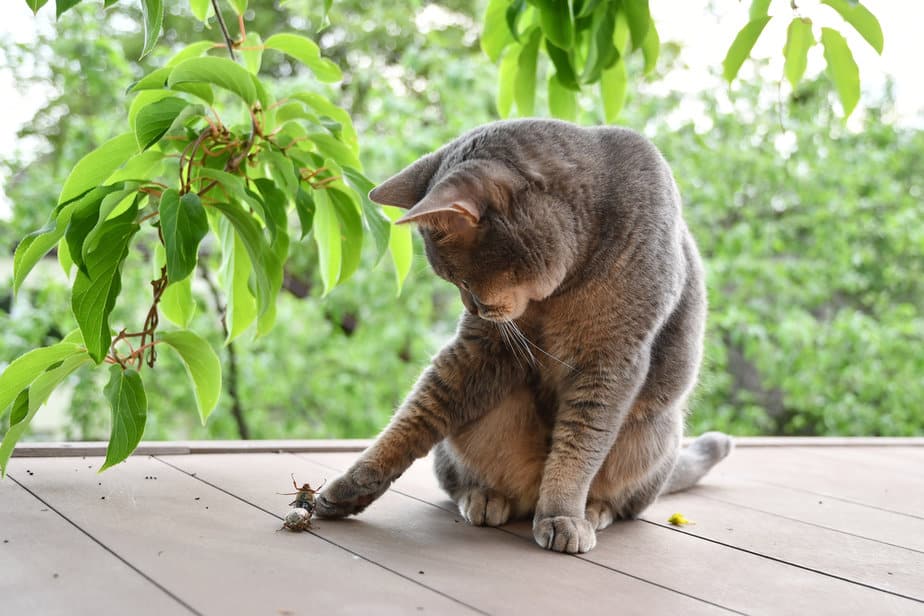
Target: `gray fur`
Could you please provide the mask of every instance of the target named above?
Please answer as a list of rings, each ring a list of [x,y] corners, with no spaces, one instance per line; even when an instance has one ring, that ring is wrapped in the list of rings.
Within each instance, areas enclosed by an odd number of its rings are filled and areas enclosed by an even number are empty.
[[[595,532],[617,519],[635,517],[663,491],[688,488],[731,449],[728,436],[710,432],[682,453],[680,445],[687,398],[694,385],[701,360],[706,304],[701,257],[681,215],[680,199],[668,166],[653,144],[631,130],[613,127],[583,128],[559,121],[524,120],[494,123],[475,129],[399,173],[369,194],[374,201],[410,208],[403,220],[418,223],[434,272],[459,287],[465,307],[456,336],[434,359],[388,427],[357,463],[318,497],[319,514],[334,517],[360,512],[417,458],[435,448],[436,474],[471,524],[500,525],[512,517],[532,515],[535,540],[546,549],[582,553],[595,546]]]

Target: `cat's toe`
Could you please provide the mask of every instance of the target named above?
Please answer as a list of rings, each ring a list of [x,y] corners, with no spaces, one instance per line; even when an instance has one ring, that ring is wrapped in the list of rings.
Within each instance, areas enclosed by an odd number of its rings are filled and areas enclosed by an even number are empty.
[[[504,496],[492,491],[475,488],[468,491],[460,497],[458,503],[460,512],[468,523],[479,526],[499,526],[504,524],[509,520],[511,512],[509,501]]]
[[[601,530],[611,525],[614,520],[613,512],[609,505],[601,501],[592,500],[587,503],[585,511],[585,517],[595,530]]]
[[[588,519],[568,516],[556,516],[534,520],[533,527],[534,538],[541,547],[554,551],[568,553],[586,553],[596,546],[596,533]]]

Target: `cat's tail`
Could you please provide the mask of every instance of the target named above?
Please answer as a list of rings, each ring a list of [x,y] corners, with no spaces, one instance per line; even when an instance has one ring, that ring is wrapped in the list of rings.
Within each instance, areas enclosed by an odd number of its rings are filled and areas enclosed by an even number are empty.
[[[706,432],[696,439],[687,447],[681,450],[680,454],[673,470],[661,493],[665,494],[675,492],[689,488],[695,484],[716,464],[727,456],[733,448],[733,441],[730,436],[720,432]]]

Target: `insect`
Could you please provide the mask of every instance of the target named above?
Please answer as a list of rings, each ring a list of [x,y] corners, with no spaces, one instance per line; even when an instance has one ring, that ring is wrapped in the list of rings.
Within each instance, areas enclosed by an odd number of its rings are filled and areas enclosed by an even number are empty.
[[[299,487],[295,479],[293,474],[292,479],[296,492],[292,493],[286,493],[283,495],[295,495],[296,499],[290,504],[292,508],[285,517],[283,527],[278,530],[285,528],[297,532],[308,530],[312,528],[311,523],[311,518],[315,509],[315,496],[323,486],[326,481],[316,488],[311,488],[310,484],[306,483]]]
[[[297,491],[294,493],[286,493],[283,495],[296,495],[296,499],[289,505],[293,507],[307,510],[312,515],[315,508],[315,496],[323,486],[326,481],[315,489],[311,488],[310,484],[306,483],[299,487],[292,473],[293,485]]]

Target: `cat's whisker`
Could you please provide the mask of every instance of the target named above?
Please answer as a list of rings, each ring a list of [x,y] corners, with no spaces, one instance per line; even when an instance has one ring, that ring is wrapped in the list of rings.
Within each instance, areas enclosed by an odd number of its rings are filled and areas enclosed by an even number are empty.
[[[516,351],[514,345],[511,340],[509,331],[505,328],[503,323],[494,322],[500,332],[506,346],[510,349],[513,356],[519,367],[521,368],[523,367],[520,361],[519,355]]]
[[[575,372],[580,372],[578,369],[546,351],[531,341],[518,327],[514,321],[509,322],[525,342],[543,354]]]
[[[529,363],[534,366],[538,363],[534,355],[529,347],[528,342],[522,332],[512,320],[505,321],[505,323],[510,329],[513,338],[517,341],[519,345],[529,357]]]

